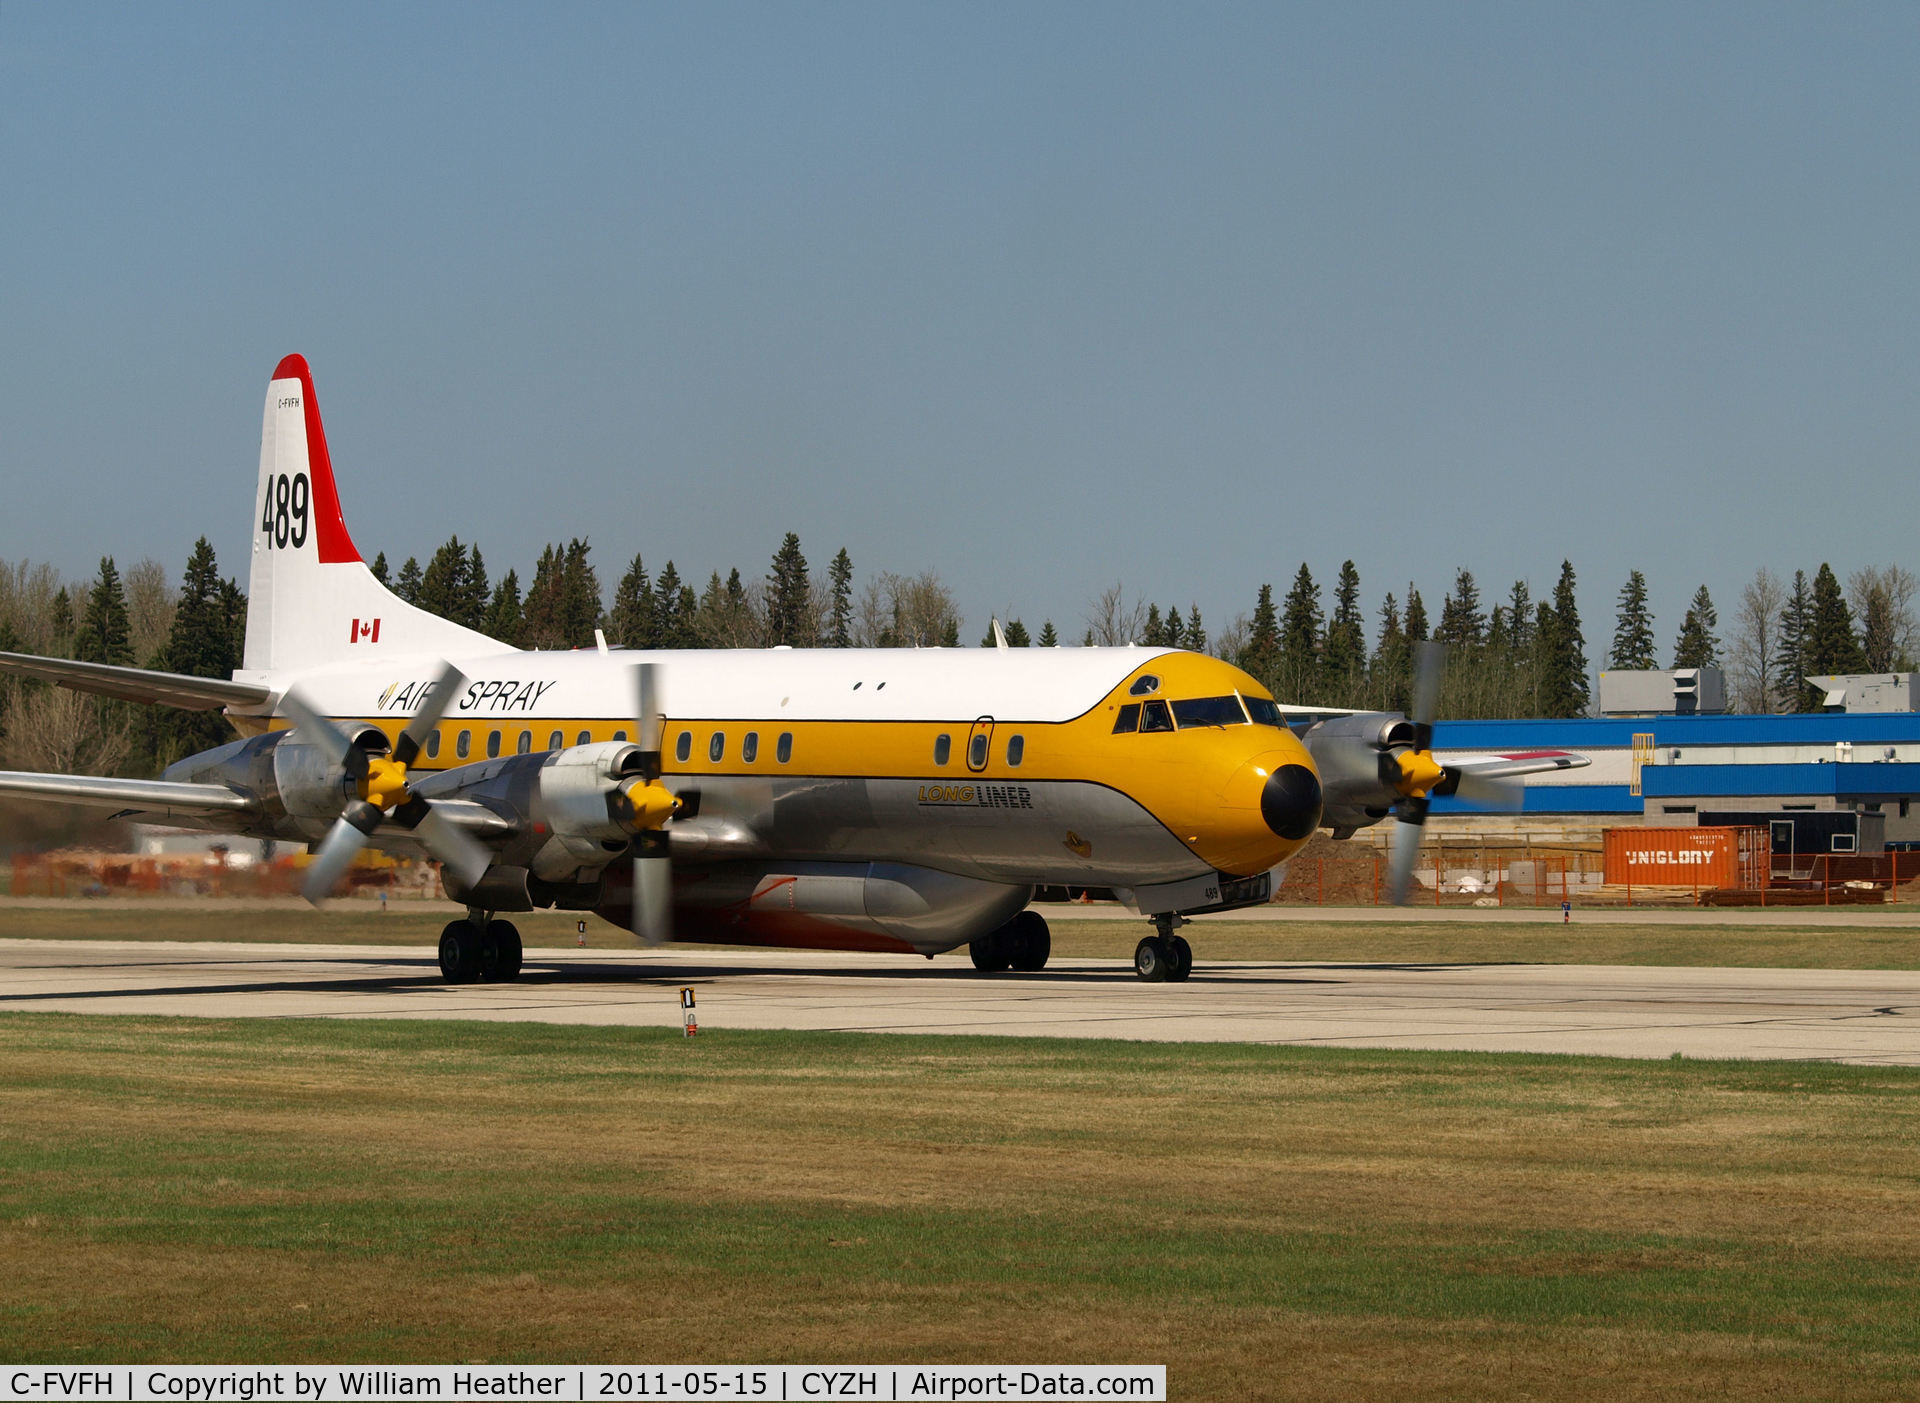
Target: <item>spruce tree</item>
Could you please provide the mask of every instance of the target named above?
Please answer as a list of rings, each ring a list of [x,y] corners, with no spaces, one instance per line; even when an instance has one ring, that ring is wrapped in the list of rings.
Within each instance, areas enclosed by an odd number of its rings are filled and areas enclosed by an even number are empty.
[[[491,593],[487,572],[479,547],[475,544],[469,548],[467,568],[463,588],[457,600],[456,621],[469,628],[479,629],[487,614]]]
[[[1191,604],[1184,631],[1184,646],[1193,652],[1205,654],[1207,647],[1208,637],[1198,605]]]
[[[942,647],[955,648],[960,646],[957,616],[950,615],[947,620],[945,630],[942,639]]]
[[[1855,632],[1852,612],[1839,583],[1829,564],[1822,562],[1813,581],[1811,627],[1806,653],[1806,670],[1809,675],[1855,674],[1864,671],[1864,658]]]
[[[1331,700],[1343,705],[1352,705],[1357,700],[1366,664],[1366,647],[1363,616],[1359,600],[1360,583],[1354,562],[1349,559],[1342,564],[1336,583],[1334,608],[1327,627],[1323,650],[1325,669],[1332,692]]]
[[[467,550],[455,534],[437,550],[422,573],[411,603],[449,621],[464,622],[461,616],[468,595],[469,560]]]
[[[1643,573],[1634,569],[1620,592],[1616,623],[1609,663],[1614,669],[1647,670],[1658,668],[1652,624],[1653,617],[1647,606],[1647,586]]]
[[[1305,701],[1318,700],[1321,680],[1321,660],[1319,652],[1322,624],[1319,586],[1314,582],[1309,566],[1303,562],[1283,604],[1280,623],[1283,680],[1287,696]]]
[[[616,588],[613,605],[609,613],[606,631],[610,644],[637,649],[655,648],[655,601],[653,585],[640,554],[636,553]]]
[[[370,572],[382,586],[389,586],[389,567],[383,551],[376,555],[375,560],[370,567]]]
[[[1027,647],[1031,646],[1031,639],[1021,619],[1015,618],[1005,627],[1005,633],[1009,647]]]
[[[52,602],[50,623],[51,641],[50,651],[57,656],[71,656],[75,630],[74,611],[70,593],[63,585],[55,595]]]
[[[1388,592],[1382,606],[1380,631],[1369,669],[1369,690],[1372,703],[1384,709],[1405,712],[1411,705],[1410,669],[1410,648],[1403,626],[1399,605],[1393,593]]]
[[[796,533],[787,532],[773,559],[766,600],[766,641],[770,646],[783,644],[795,647],[812,647],[815,641],[809,568]]]
[[[134,664],[131,642],[131,628],[124,588],[112,557],[103,557],[95,582],[89,594],[85,612],[74,639],[74,657],[80,660],[126,666]]]
[[[1717,614],[1706,585],[1702,584],[1697,590],[1684,618],[1675,646],[1673,664],[1676,669],[1718,666],[1720,643],[1714,631],[1717,626]]]
[[[230,679],[242,658],[245,613],[244,599],[234,582],[221,580],[214,551],[205,537],[198,539],[185,569],[174,621],[161,656],[161,670],[199,677]],[[187,711],[153,708],[154,760],[162,766],[186,755],[218,746],[233,738],[231,730],[219,710]]]
[[[836,648],[852,647],[853,610],[851,600],[852,567],[847,550],[842,546],[829,566],[829,609],[825,645]]]
[[[1058,635],[1051,620],[1046,619],[1037,643],[1042,647],[1059,647]]]
[[[522,631],[524,646],[540,651],[566,647],[563,596],[564,559],[559,549],[550,544],[544,547],[536,566],[534,578],[525,595]]]
[[[574,537],[566,548],[562,581],[562,611],[566,640],[565,646],[585,647],[594,644],[594,631],[602,622],[601,592],[596,572],[588,559],[590,547],[586,540]]]
[[[1509,649],[1517,655],[1531,649],[1533,638],[1534,611],[1527,582],[1517,579],[1511,589],[1507,606],[1509,636],[1508,641]]]
[[[481,631],[497,641],[512,646],[520,646],[523,633],[522,600],[516,571],[510,569],[495,588],[490,599]]]
[[[1411,644],[1429,639],[1429,624],[1427,612],[1419,592],[1410,582],[1408,590],[1404,618],[1404,636]]]
[[[393,587],[393,592],[404,601],[411,604],[417,602],[422,584],[422,572],[416,558],[410,556],[405,562]]]
[[[1486,621],[1481,611],[1479,593],[1471,572],[1464,568],[1458,568],[1454,588],[1443,602],[1440,622],[1433,637],[1458,651],[1479,646],[1484,640]]]
[[[1542,625],[1543,668],[1540,683],[1541,711],[1550,718],[1572,718],[1584,715],[1591,697],[1576,597],[1576,577],[1570,562],[1564,561],[1553,594],[1553,603]]]
[[[1774,662],[1777,691],[1782,710],[1791,713],[1806,712],[1815,709],[1815,699],[1806,681],[1810,671],[1808,659],[1813,628],[1813,609],[1812,590],[1803,570],[1797,570],[1780,615]]]
[[[1248,637],[1236,661],[1240,667],[1272,690],[1278,678],[1281,652],[1278,616],[1273,600],[1271,585],[1263,583],[1259,590]]]
[[[1150,602],[1141,640],[1143,645],[1151,647],[1167,646],[1161,614],[1158,605]]]
[[[686,593],[674,563],[670,559],[655,581],[654,623],[656,647],[674,649],[698,646],[691,638],[693,609],[687,606]]]

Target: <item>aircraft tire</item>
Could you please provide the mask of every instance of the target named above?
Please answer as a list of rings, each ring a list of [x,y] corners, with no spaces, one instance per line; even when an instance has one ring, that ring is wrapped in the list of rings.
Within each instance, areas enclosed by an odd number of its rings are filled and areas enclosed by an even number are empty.
[[[1003,939],[1004,926],[969,943],[969,951],[974,967],[984,973],[997,973],[1007,970],[1011,964],[1007,950],[1007,942]]]
[[[1191,947],[1184,938],[1176,935],[1169,942],[1172,957],[1167,977],[1169,981],[1176,982],[1185,981],[1191,975],[1193,967],[1193,955]]]
[[[1044,968],[1050,956],[1051,947],[1050,930],[1046,921],[1039,913],[1029,910],[1019,914],[999,933],[1010,947],[1011,967],[1019,972],[1038,972]]]
[[[1171,954],[1157,935],[1141,939],[1133,956],[1137,976],[1148,982],[1163,982],[1167,980],[1173,963]]]
[[[444,978],[450,983],[475,982],[480,976],[480,931],[470,922],[462,920],[449,923],[443,930],[439,947],[439,962]]]
[[[517,978],[522,964],[523,944],[517,929],[509,922],[497,920],[488,923],[481,933],[478,948],[478,973],[481,980],[487,982],[511,982]]]

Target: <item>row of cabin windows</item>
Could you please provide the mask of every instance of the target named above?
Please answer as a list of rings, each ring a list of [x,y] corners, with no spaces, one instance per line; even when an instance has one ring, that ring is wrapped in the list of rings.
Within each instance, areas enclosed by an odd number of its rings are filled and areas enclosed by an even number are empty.
[[[455,733],[454,756],[463,760],[471,757],[472,731],[463,729]],[[487,758],[498,758],[502,748],[502,730],[494,729],[487,734],[486,752]],[[533,731],[522,729],[516,743],[516,754],[529,754],[533,748]],[[436,729],[428,735],[425,751],[428,758],[437,758],[441,748],[440,732]],[[565,748],[567,744],[564,732],[556,729],[549,734],[546,749],[557,750]],[[578,732],[575,745],[585,745],[592,743],[592,733],[583,729]],[[625,742],[628,733],[623,729],[613,732],[612,740]]]
[[[969,744],[968,763],[974,769],[984,768],[988,761],[989,737],[986,732],[974,734]],[[1016,734],[1008,738],[1005,751],[1005,762],[1008,767],[1018,767],[1024,758],[1024,736]],[[945,766],[951,761],[952,741],[950,734],[942,734],[936,738],[933,755],[936,766]]]
[[[969,749],[969,764],[976,769],[986,766],[990,737],[983,731],[972,738]],[[1020,766],[1024,757],[1024,735],[1009,736],[1005,749],[1005,764],[1010,768]],[[759,734],[751,730],[741,738],[740,762],[752,765],[758,758]],[[951,760],[952,735],[942,733],[934,744],[934,764],[945,767]],[[726,732],[716,730],[709,739],[708,758],[713,764],[723,761],[726,751]],[[775,743],[775,758],[780,765],[790,763],[793,749],[793,734],[783,731]],[[675,744],[675,761],[685,764],[692,756],[693,732],[680,731]],[[471,757],[472,731],[463,729],[455,733],[454,757],[463,760]],[[498,758],[502,747],[502,731],[496,728],[487,734],[486,757]],[[529,754],[533,747],[533,731],[522,729],[516,742],[516,754]],[[428,758],[438,758],[442,740],[437,729],[429,734],[425,749]],[[549,734],[546,750],[558,750],[566,747],[565,733],[556,729]],[[581,746],[592,743],[591,732],[581,729],[574,743]],[[628,737],[624,729],[613,732],[612,740],[624,742]],[[1165,710],[1165,703],[1149,703]]]
[[[751,730],[742,737],[740,756],[742,763],[751,764],[757,762],[759,747],[759,734]],[[782,732],[775,743],[775,758],[780,765],[790,763],[793,749],[793,735],[789,732]],[[726,732],[716,730],[709,739],[708,758],[713,764],[722,761],[726,752]],[[691,759],[693,736],[690,731],[681,731],[676,741],[674,753],[677,762],[684,763]]]

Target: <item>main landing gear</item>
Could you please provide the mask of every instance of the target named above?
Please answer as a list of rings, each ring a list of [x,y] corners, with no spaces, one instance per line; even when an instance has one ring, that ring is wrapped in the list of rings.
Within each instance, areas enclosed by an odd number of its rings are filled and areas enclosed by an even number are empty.
[[[1036,912],[1027,909],[1000,928],[970,943],[969,950],[975,969],[990,973],[1005,971],[1036,972],[1044,968],[1050,955],[1051,944],[1048,923]]]
[[[1141,940],[1135,950],[1134,961],[1137,976],[1149,982],[1177,982],[1186,980],[1192,972],[1193,956],[1190,945],[1184,938],[1174,934],[1176,927],[1187,923],[1185,918],[1173,913],[1165,913],[1152,918],[1155,934]]]
[[[449,923],[443,930],[439,947],[439,962],[444,977],[450,983],[487,982],[510,982],[519,976],[524,948],[518,931],[510,922],[493,918],[490,913],[471,907],[467,918]]]

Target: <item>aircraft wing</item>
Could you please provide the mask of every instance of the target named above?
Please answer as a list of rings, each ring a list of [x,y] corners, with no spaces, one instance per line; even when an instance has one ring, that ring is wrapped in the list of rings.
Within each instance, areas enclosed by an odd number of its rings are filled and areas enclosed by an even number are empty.
[[[270,689],[255,684],[161,672],[132,667],[0,652],[0,672],[60,685],[76,691],[95,693],[123,700],[194,710],[208,710],[226,706],[246,707],[264,704],[272,694]]]
[[[259,807],[254,799],[226,785],[20,772],[0,772],[0,797],[18,796],[26,798],[176,817],[205,817],[249,812]]]
[[[1509,755],[1477,754],[1460,755],[1438,752],[1435,757],[1448,769],[1488,779],[1511,778],[1536,773],[1584,767],[1591,764],[1590,758],[1582,754],[1564,751],[1537,751]]]

